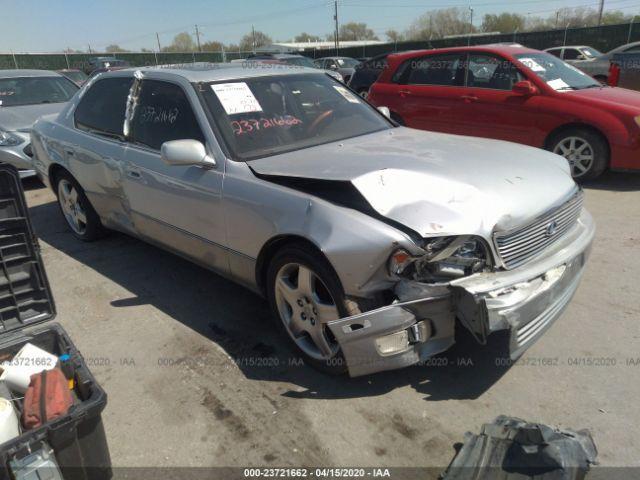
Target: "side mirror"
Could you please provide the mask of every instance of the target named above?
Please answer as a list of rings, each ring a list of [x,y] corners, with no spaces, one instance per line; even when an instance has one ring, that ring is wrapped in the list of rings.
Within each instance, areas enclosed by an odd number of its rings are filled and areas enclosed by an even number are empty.
[[[525,81],[520,81],[514,84],[512,88],[512,92],[517,95],[525,96],[529,96],[534,95],[538,93],[538,89],[528,80],[523,80]]]
[[[576,59],[579,60],[585,60],[587,59],[585,55],[583,54],[579,54]]]
[[[161,158],[166,164],[174,166],[183,166],[196,165],[209,168],[215,166],[215,161],[207,155],[204,145],[200,141],[189,139],[184,140],[174,140],[163,143],[161,147]]]
[[[337,65],[333,64],[331,64],[330,66],[329,64],[329,69],[333,70],[337,70],[338,69]]]
[[[377,107],[378,111],[383,114],[383,115],[389,119],[391,119],[391,114],[389,108],[385,106],[381,106]]]

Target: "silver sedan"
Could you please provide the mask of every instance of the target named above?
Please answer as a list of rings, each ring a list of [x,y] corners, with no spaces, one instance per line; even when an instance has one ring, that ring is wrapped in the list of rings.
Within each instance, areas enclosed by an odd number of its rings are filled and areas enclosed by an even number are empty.
[[[0,162],[8,163],[18,168],[21,178],[32,177],[35,173],[31,166],[32,149],[29,143],[29,133],[33,124],[40,116],[59,113],[67,102],[77,91],[78,87],[65,77],[53,71],[37,70],[0,70]]]
[[[32,132],[37,174],[56,191],[62,212],[75,236],[84,241],[96,240],[109,228],[135,235],[221,273],[267,297],[278,325],[308,364],[332,373],[348,372],[353,376],[412,365],[452,346],[456,327],[463,325],[483,344],[494,330],[509,330],[511,356],[516,358],[557,319],[578,287],[594,234],[593,219],[582,206],[582,194],[571,177],[566,159],[548,152],[505,142],[419,131],[401,127],[327,74],[315,70],[277,66],[199,65],[189,68],[150,68],[107,73],[89,82],[58,117],[41,119]]]

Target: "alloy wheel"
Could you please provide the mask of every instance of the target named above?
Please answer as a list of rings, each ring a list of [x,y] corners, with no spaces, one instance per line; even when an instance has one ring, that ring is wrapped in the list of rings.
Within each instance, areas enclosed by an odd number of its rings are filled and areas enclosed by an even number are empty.
[[[322,281],[312,270],[305,266],[297,263],[289,263],[280,268],[276,276],[275,296],[278,312],[286,330],[293,340],[304,353],[317,360],[329,360],[337,354],[339,347],[329,330],[327,322],[340,318],[337,306],[329,291]]]
[[[58,196],[60,205],[65,218],[70,227],[77,235],[83,235],[86,233],[87,225],[87,218],[86,213],[80,204],[79,194],[76,188],[72,183],[65,179],[61,179],[58,185]]]
[[[557,144],[553,150],[554,153],[561,155],[566,158],[569,163],[571,169],[571,173],[574,178],[578,178],[589,172],[593,165],[594,161],[594,150],[590,143],[580,137],[572,136],[564,138]]]

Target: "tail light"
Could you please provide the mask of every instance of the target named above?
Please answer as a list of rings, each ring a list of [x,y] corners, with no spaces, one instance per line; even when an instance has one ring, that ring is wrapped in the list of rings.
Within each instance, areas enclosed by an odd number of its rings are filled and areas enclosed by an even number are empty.
[[[620,67],[619,65],[615,63],[611,63],[609,69],[608,82],[607,82],[609,86],[613,86],[614,87],[618,85],[620,76]]]

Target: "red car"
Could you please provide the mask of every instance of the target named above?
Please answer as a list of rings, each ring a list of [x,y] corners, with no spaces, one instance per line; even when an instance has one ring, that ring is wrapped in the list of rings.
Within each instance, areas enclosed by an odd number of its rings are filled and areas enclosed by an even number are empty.
[[[370,90],[369,101],[378,106],[387,106],[398,123],[414,128],[505,140],[548,149],[567,158],[571,165],[574,177],[581,180],[594,179],[606,169],[640,169],[640,93],[624,89],[603,86],[589,76],[550,54],[518,46],[493,46],[489,45],[411,52],[389,56],[387,67]]]

